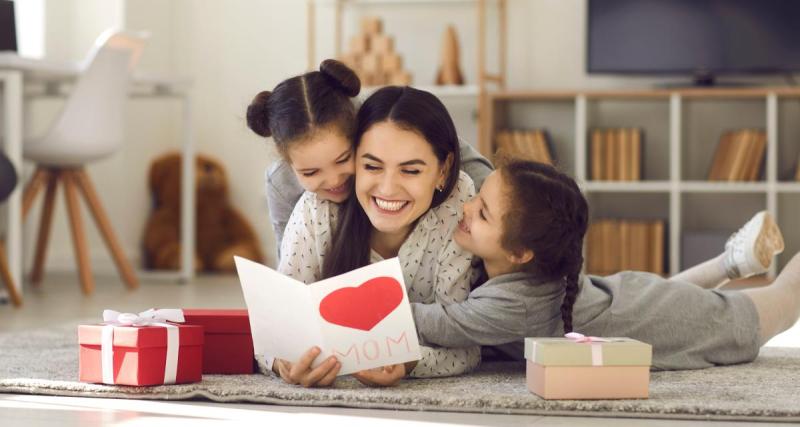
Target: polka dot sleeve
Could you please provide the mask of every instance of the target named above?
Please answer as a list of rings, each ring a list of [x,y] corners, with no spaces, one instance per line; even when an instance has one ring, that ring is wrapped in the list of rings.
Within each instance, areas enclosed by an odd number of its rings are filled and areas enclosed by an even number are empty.
[[[308,284],[318,281],[321,277],[322,260],[330,238],[329,202],[325,201],[319,202],[314,193],[305,192],[296,205],[288,221],[281,244],[281,257],[277,271],[285,275]]]
[[[463,205],[475,195],[473,183],[468,177],[462,176],[453,194],[441,206],[437,207],[437,217],[440,223],[433,233],[442,233],[438,237],[440,244],[437,248],[433,277],[434,295],[435,301],[445,305],[466,300],[469,294],[472,271],[471,264],[472,256],[459,247],[453,239],[453,234],[463,213]],[[476,368],[480,363],[480,348],[476,346],[464,348],[446,348],[421,346],[422,357],[415,368],[409,375],[413,377],[438,377],[464,374]]]

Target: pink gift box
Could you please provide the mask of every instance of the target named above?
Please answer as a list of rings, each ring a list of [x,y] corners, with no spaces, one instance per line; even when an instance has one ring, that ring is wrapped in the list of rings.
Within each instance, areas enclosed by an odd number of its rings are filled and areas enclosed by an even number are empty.
[[[527,361],[526,377],[528,389],[535,394],[545,399],[635,399],[648,398],[652,347],[648,344],[626,338],[609,338],[605,342],[595,341],[578,342],[572,339],[562,338],[525,338],[525,353]]]

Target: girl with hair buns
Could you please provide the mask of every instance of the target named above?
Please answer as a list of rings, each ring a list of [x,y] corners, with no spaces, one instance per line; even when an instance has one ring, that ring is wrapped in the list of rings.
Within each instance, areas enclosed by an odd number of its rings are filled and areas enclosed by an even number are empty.
[[[627,271],[606,277],[582,275],[582,248],[589,217],[587,203],[573,179],[550,166],[534,162],[510,161],[488,176],[478,196],[464,206],[464,213],[454,237],[459,246],[483,259],[488,281],[473,290],[466,301],[448,305],[411,303],[421,342],[451,347],[482,345],[493,346],[506,356],[522,360],[524,337],[559,336],[574,330],[587,335],[631,337],[653,345],[653,369],[693,369],[752,361],[769,339],[792,326],[800,315],[800,255],[795,255],[770,286],[731,292],[707,289],[720,285],[712,270],[718,267],[728,278],[737,278],[766,271],[773,256],[783,250],[783,241],[777,225],[765,212],[759,213],[732,236],[721,256],[669,279],[650,273]]]
[[[304,191],[314,192],[319,199],[340,204],[352,194],[352,178],[354,174],[352,152],[353,135],[356,124],[356,108],[355,97],[360,93],[361,83],[355,72],[339,61],[329,59],[321,62],[319,70],[290,78],[280,83],[271,91],[263,91],[257,94],[247,109],[247,123],[251,130],[262,137],[271,137],[276,145],[280,158],[269,167],[265,175],[268,205],[279,256],[282,238],[290,215]],[[492,169],[492,165],[466,142],[459,141],[461,168],[472,178],[477,189]]]

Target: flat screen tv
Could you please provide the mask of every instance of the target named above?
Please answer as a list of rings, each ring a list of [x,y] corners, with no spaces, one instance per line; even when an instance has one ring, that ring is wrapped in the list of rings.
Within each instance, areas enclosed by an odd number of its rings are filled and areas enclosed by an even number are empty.
[[[800,0],[588,0],[588,19],[587,67],[589,73],[618,74],[670,74],[693,75],[699,84],[711,84],[715,75],[726,74],[790,73],[800,70]]]

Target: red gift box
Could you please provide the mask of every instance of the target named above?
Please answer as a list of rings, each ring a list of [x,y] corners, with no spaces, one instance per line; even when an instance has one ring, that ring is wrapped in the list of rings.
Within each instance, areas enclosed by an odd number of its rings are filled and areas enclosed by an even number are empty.
[[[203,325],[205,332],[205,341],[203,357],[203,374],[254,374],[254,350],[247,309],[184,309],[183,312],[186,324]]]
[[[113,352],[113,384],[143,386],[164,384],[167,359],[167,328],[162,326],[113,326],[112,348]],[[202,380],[203,330],[202,326],[176,324],[178,335],[177,369],[174,380],[175,384],[198,382]],[[102,336],[105,325],[79,325],[78,336],[80,349],[79,356],[79,382],[103,383],[102,348]]]

